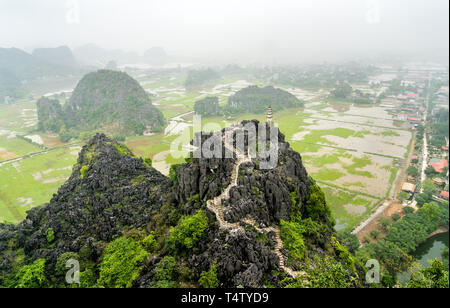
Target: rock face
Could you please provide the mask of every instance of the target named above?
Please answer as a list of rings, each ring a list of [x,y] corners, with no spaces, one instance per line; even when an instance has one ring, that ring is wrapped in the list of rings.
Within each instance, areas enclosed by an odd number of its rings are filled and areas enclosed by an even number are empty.
[[[239,126],[234,126],[231,130],[197,135],[200,144],[205,144],[213,137],[222,144],[222,158],[194,158],[177,168],[173,182],[132,154],[127,148],[99,134],[84,146],[71,176],[47,204],[29,211],[26,220],[16,226],[0,225],[0,286],[3,278],[14,274],[12,267],[18,262],[17,255],[23,249],[26,265],[39,258],[46,258],[46,272],[53,280],[57,260],[63,253],[74,252],[82,256],[96,268],[100,267],[107,244],[122,235],[137,239],[141,233],[156,235],[161,248],[151,250],[137,278],[132,281],[132,287],[153,287],[161,275],[160,261],[169,256],[176,260],[178,268],[189,268],[189,275],[182,270],[176,275],[167,270],[164,277],[183,283],[198,286],[200,276],[215,266],[219,285],[223,287],[262,287],[268,284],[278,287],[283,286],[282,279],[304,275],[302,264],[289,262],[290,251],[284,245],[281,234],[283,221],[292,221],[293,216],[308,219],[312,217],[308,196],[314,185],[302,164],[301,156],[290,148],[283,135],[278,131],[278,164],[272,169],[261,168],[262,157],[242,159],[239,153],[248,153],[252,137]],[[337,258],[331,247],[333,230],[329,223],[330,217],[324,212],[309,223],[321,227],[313,232],[305,233],[303,238],[310,257],[318,256]],[[197,224],[191,232],[182,219],[196,216],[201,210],[208,220],[202,229],[204,233],[193,240],[182,239],[182,244],[187,245],[182,251],[174,251],[170,244],[173,228],[185,228],[177,236],[187,236],[202,226]],[[239,150],[235,146],[241,133],[247,144]],[[258,125],[258,121],[244,121],[242,125],[251,124]],[[192,157],[199,157],[198,148]]]
[[[16,226],[7,226],[5,231],[0,225],[0,241],[5,240],[13,236],[12,231],[16,232],[18,246],[24,248],[25,252],[31,259],[42,258],[48,259],[50,265],[55,263],[58,256],[67,251],[77,252],[84,247],[88,247],[89,253],[96,253],[97,243],[108,242],[123,234],[126,226],[134,226],[138,228],[145,228],[152,218],[152,212],[158,211],[165,202],[171,202],[171,195],[162,192],[169,192],[172,184],[170,180],[151,167],[146,166],[140,158],[136,158],[123,146],[103,135],[97,134],[88,144],[83,147],[71,176],[65,184],[61,187],[48,204],[30,210],[25,221]],[[50,249],[46,234],[50,228],[54,231],[56,245]]]
[[[261,169],[257,160],[241,166],[238,179],[238,185],[230,190],[230,198],[225,204],[229,209],[225,214],[226,221],[237,222],[249,214],[256,215],[255,219],[261,222],[274,222],[278,223],[280,219],[288,220],[291,214],[292,203],[290,194],[296,192],[302,197],[301,202],[305,200],[310,182],[306,171],[302,163],[301,156],[290,148],[288,143],[284,139],[284,135],[279,132],[278,137],[278,167],[266,170]],[[188,198],[198,194],[201,200],[205,202],[218,196],[223,189],[228,186],[235,161],[236,153],[233,158],[217,159],[194,158],[192,163],[184,165],[178,168],[178,175],[177,198],[181,203],[186,202]],[[236,136],[240,133],[245,134],[244,130],[237,130],[234,134],[234,142],[236,142]],[[252,122],[256,127],[259,121],[243,121],[242,126]],[[223,158],[228,149],[222,144]],[[219,137],[225,133],[225,129],[215,134]],[[211,134],[203,134],[203,140],[210,138]]]
[[[44,131],[59,132],[62,125],[64,124],[63,119],[63,111],[59,101],[54,99],[50,99],[46,97],[42,97],[36,102],[38,113],[38,129]]]
[[[138,82],[125,73],[117,71],[105,70],[98,71],[85,75],[78,84],[73,93],[70,99],[64,106],[63,111],[57,118],[51,120],[65,124],[65,130],[86,131],[106,127],[116,127],[115,131],[126,134],[141,134],[147,129],[154,131],[161,131],[165,125],[165,121],[162,113],[152,104],[148,95]],[[39,127],[44,127],[48,126],[47,119],[43,117],[39,119]],[[41,104],[42,108],[38,105],[38,113],[44,114],[46,111],[42,110],[50,104]],[[59,131],[61,125],[53,132],[58,132],[62,135],[64,133]]]
[[[100,70],[99,71],[85,75],[75,89],[70,99],[66,112],[68,127],[90,127],[94,128],[103,125],[118,123],[122,129],[129,132],[142,133],[147,126],[151,127],[155,130],[161,130],[164,124],[164,119],[162,114],[157,108],[153,106],[147,94],[138,83],[138,82],[125,73],[116,71]]]

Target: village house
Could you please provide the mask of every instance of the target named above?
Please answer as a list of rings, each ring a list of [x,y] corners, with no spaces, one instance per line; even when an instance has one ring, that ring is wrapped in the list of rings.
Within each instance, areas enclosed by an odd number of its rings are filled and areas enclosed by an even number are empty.
[[[448,168],[448,161],[445,159],[440,159],[442,160],[436,159],[431,159],[429,165],[427,166],[433,167],[434,170],[438,173],[442,173],[444,170],[444,168]]]
[[[414,184],[418,181],[417,180],[416,178],[412,176],[408,176],[407,181],[411,183],[415,183]]]
[[[445,179],[441,178],[433,178],[432,180],[433,184],[437,185],[438,186],[444,186],[446,182]]]
[[[404,191],[410,193],[414,193],[416,188],[416,185],[415,185],[411,183],[404,183],[402,187],[402,191]]]
[[[440,196],[441,198],[448,201],[449,199],[449,192],[445,191],[441,191]]]

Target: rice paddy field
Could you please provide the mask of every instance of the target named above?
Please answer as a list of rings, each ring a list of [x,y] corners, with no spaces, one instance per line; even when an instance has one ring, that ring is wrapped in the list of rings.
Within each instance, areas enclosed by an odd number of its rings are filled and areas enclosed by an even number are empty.
[[[8,106],[0,106],[0,222],[6,222],[17,223],[24,219],[26,211],[49,201],[51,197],[70,175],[72,167],[76,160],[78,153],[81,148],[79,145],[66,145],[60,142],[58,137],[34,132],[37,122],[37,115],[35,99],[30,98]],[[30,142],[19,136],[24,136],[34,141]]]
[[[337,230],[353,228],[370,215],[375,206],[391,195],[398,171],[407,154],[412,135],[402,122],[394,121],[388,111],[381,106],[358,107],[348,103],[326,100],[329,91],[325,89],[312,90],[284,88],[306,102],[304,108],[285,110],[274,114],[274,122],[285,135],[292,148],[300,153],[308,173],[315,178],[324,191],[337,223]],[[19,222],[27,209],[49,201],[51,197],[70,174],[81,144],[69,146],[59,143],[54,136],[40,135],[45,146],[53,149],[45,153],[2,165],[2,161],[41,151],[37,146],[12,136],[16,134],[29,134],[36,122],[35,100],[27,100],[6,111],[0,107],[0,221]],[[198,91],[189,91],[183,87],[185,75],[176,72],[164,77],[138,77],[139,82],[152,97],[153,103],[162,111],[168,122],[165,132],[143,136],[128,137],[125,143],[136,155],[151,158],[156,169],[167,175],[171,165],[183,162],[193,133],[193,108],[196,101],[209,95],[218,96],[220,104],[226,104],[228,97],[237,91],[251,84],[264,85],[261,81],[249,81],[234,77],[226,77],[215,84]],[[265,114],[242,114],[233,118],[215,117],[202,118],[202,130],[214,131],[246,119],[265,121]]]

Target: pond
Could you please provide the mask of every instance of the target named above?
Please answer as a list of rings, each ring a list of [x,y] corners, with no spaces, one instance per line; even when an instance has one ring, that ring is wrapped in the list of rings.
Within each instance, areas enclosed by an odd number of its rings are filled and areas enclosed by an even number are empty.
[[[418,262],[422,268],[430,266],[428,260],[435,259],[441,259],[441,254],[444,249],[449,247],[449,232],[441,233],[427,239],[427,241],[419,245],[415,252],[411,254]],[[410,273],[406,272],[399,274],[398,278],[400,282],[404,282],[408,281],[410,277]]]

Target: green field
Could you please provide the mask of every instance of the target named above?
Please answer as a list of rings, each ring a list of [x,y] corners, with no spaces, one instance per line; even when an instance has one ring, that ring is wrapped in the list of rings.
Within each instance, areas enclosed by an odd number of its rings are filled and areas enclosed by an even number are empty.
[[[0,166],[0,221],[6,221],[16,223],[22,220],[25,216],[25,211],[34,206],[40,205],[49,201],[51,197],[65,181],[71,173],[71,168],[76,162],[77,156],[72,154],[70,148],[62,148],[16,162]]]
[[[303,162],[309,174],[316,179],[325,192],[326,198],[338,223],[338,228],[352,228],[367,216],[380,199],[389,195],[398,170],[395,163],[399,157],[348,149],[338,141],[330,141],[326,137],[331,136],[345,140],[349,138],[359,138],[363,140],[373,138],[391,138],[399,136],[399,131],[394,128],[387,128],[377,133],[373,133],[373,127],[377,127],[377,118],[367,114],[355,116],[361,118],[359,125],[365,129],[356,130],[343,127],[338,127],[334,129],[318,127],[317,123],[324,118],[334,123],[345,122],[341,120],[351,108],[347,102],[321,100],[320,104],[306,108],[298,108],[281,111],[274,114],[274,122],[285,136],[291,147],[302,155]],[[0,221],[18,222],[29,208],[49,201],[52,195],[70,174],[70,168],[76,160],[73,150],[62,148],[12,164],[8,164],[0,167]],[[158,94],[151,99],[170,123],[170,118],[192,111],[194,107],[195,101],[207,95],[198,90],[191,92],[182,91],[185,74],[174,72],[163,77],[153,78],[144,77],[139,79],[145,88]],[[165,166],[184,162],[184,158],[161,154],[170,152],[172,142],[181,137],[182,130],[174,134],[160,133],[148,136],[128,137],[125,143],[135,154],[144,158],[162,159]],[[34,100],[24,100],[12,108],[0,107],[0,128],[25,134],[30,132],[35,127],[26,127],[23,115],[23,109],[36,109]],[[243,120],[254,120],[265,121],[265,114],[241,114],[234,117],[202,117],[202,129],[210,131],[220,129]],[[18,138],[8,139],[4,136],[0,136],[0,148],[4,148],[18,156],[40,151],[42,149]],[[183,124],[188,135],[185,144],[189,143],[193,135],[192,118],[186,117]],[[242,79],[237,76],[226,76],[215,84],[227,84]],[[225,92],[216,94],[221,105],[226,104],[228,97]],[[302,132],[303,137],[301,141],[292,140],[295,134]],[[333,108],[337,112],[323,111],[327,107]],[[211,91],[215,85],[211,85],[203,91]],[[255,82],[261,86],[265,82]],[[26,115],[32,117],[33,111]],[[161,160],[155,164],[160,166]]]
[[[43,149],[25,140],[16,137],[12,138],[8,138],[8,137],[4,135],[0,137],[0,149],[4,149],[15,156],[15,157],[19,157],[28,154],[38,152]],[[2,157],[0,152],[0,162],[5,160],[6,157]],[[9,158],[14,158],[13,156]]]

